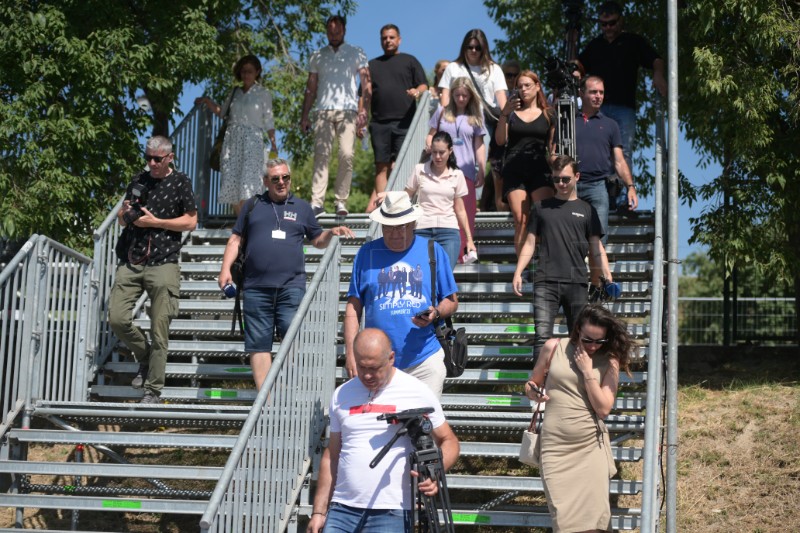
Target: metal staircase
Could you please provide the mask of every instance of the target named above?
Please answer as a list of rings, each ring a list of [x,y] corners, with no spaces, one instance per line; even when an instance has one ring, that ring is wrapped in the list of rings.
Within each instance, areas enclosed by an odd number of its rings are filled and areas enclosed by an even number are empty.
[[[0,278],[2,308],[18,311],[0,316],[3,337],[0,382],[15,384],[1,394],[3,420],[0,426],[0,507],[17,508],[16,524],[23,525],[24,509],[57,509],[71,513],[73,530],[93,527],[79,520],[81,511],[186,514],[204,531],[297,531],[311,512],[316,463],[324,441],[325,411],[333,387],[344,380],[341,321],[353,258],[364,240],[377,234],[365,215],[352,214],[343,222],[355,230],[356,240],[333,241],[327,250],[306,249],[309,289],[292,327],[280,344],[263,390],[257,394],[244,359],[242,336],[230,332],[233,301],[222,298],[216,280],[228,231],[202,228],[189,235],[183,249],[180,315],[172,324],[163,405],[135,404],[142,393],[128,386],[137,366],[119,351],[105,321],[107,295],[113,282],[113,247],[117,234],[113,212],[97,233],[93,260],[37,236]],[[530,420],[531,402],[520,392],[532,366],[532,284],[522,286],[527,298],[517,298],[510,289],[514,266],[512,222],[508,214],[478,214],[475,239],[481,263],[456,267],[460,306],[454,321],[466,327],[470,340],[470,366],[461,378],[447,380],[442,401],[446,416],[462,442],[462,457],[448,477],[456,525],[516,528],[546,527],[550,524],[538,472],[516,461],[521,433]],[[615,281],[621,282],[624,297],[609,307],[624,318],[642,347],[632,379],[623,375],[614,410],[607,420],[617,461],[632,466],[610,484],[614,529],[627,530],[641,527],[639,493],[655,490],[656,480],[644,481],[637,466],[650,452],[642,447],[649,413],[660,411],[660,394],[647,389],[653,368],[648,355],[659,354],[660,315],[651,283],[662,271],[654,266],[655,213],[642,213],[635,219],[612,216],[608,250]],[[426,94],[388,186],[395,189],[420,151],[429,112]],[[54,444],[75,446],[68,462],[47,459],[41,451]],[[157,460],[131,464],[125,449],[151,449]],[[136,309],[138,326],[148,330],[147,301],[143,298]],[[343,220],[325,214],[322,225],[341,224]],[[80,334],[60,342],[70,327]],[[555,335],[566,336],[566,326],[556,325]],[[94,462],[87,462],[87,449],[96,450]],[[181,463],[187,455],[202,467]]]

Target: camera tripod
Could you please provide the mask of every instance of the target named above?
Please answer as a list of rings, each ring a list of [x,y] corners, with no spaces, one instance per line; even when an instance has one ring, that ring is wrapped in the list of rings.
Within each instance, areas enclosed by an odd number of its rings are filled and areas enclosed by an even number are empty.
[[[402,424],[390,441],[386,444],[369,464],[370,468],[375,468],[400,436],[408,435],[415,448],[409,455],[410,469],[418,473],[419,477],[410,476],[412,508],[412,523],[417,523],[419,533],[454,533],[454,526],[441,450],[436,447],[431,436],[433,427],[426,415],[433,412],[433,408],[409,409],[398,413],[387,413],[378,416],[378,420],[385,420],[389,424]],[[435,496],[427,496],[418,490],[419,481],[433,479],[439,489]],[[439,520],[438,509],[442,511],[443,525]]]

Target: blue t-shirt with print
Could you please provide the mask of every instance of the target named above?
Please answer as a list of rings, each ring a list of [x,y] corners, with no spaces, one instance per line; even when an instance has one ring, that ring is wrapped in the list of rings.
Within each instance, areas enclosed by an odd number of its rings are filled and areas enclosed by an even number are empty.
[[[306,288],[306,277],[303,246],[305,238],[315,240],[323,231],[316,219],[309,203],[290,194],[284,202],[273,202],[267,193],[258,196],[249,217],[247,239],[244,286],[249,289],[257,287],[268,288],[295,287]],[[237,235],[241,235],[244,225],[244,218],[252,200],[246,200],[232,232]]]
[[[359,298],[364,310],[365,326],[383,330],[391,340],[396,359],[395,366],[402,369],[417,365],[441,349],[432,325],[422,328],[417,327],[411,320],[414,315],[430,306],[431,287],[428,239],[416,235],[412,245],[402,253],[388,250],[382,238],[363,244],[354,261],[350,285],[347,297]],[[437,303],[458,291],[446,252],[438,243],[434,243],[437,273]],[[422,274],[421,288],[410,274],[418,269]],[[397,273],[390,282],[379,283],[379,276],[383,270],[381,280],[385,280],[388,272]]]

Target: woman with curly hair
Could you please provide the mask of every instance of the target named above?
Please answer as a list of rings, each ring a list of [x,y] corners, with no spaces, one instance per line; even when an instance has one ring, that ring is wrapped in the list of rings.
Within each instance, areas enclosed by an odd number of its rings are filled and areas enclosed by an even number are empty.
[[[608,433],[603,421],[609,414],[614,404],[621,370],[629,374],[629,359],[637,347],[627,331],[626,324],[600,305],[588,305],[579,315],[569,339],[550,338],[545,344],[534,367],[530,381],[525,386],[525,393],[531,400],[548,403],[540,434],[541,454],[541,474],[554,532],[611,531],[611,516],[609,498],[609,479],[615,470],[610,455]]]

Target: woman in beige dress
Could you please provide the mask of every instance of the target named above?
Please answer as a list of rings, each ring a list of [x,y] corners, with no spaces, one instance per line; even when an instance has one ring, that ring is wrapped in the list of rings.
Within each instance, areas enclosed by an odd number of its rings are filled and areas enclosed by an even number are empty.
[[[541,473],[554,533],[608,531],[612,528],[609,499],[609,479],[613,469],[613,461],[610,465],[602,435],[606,431],[603,421],[609,414],[614,404],[621,369],[627,372],[630,354],[636,347],[629,335],[625,324],[600,305],[589,305],[579,314],[574,331],[569,339],[552,338],[545,343],[533,370],[531,379],[525,386],[525,393],[531,400],[547,403],[541,434]]]

